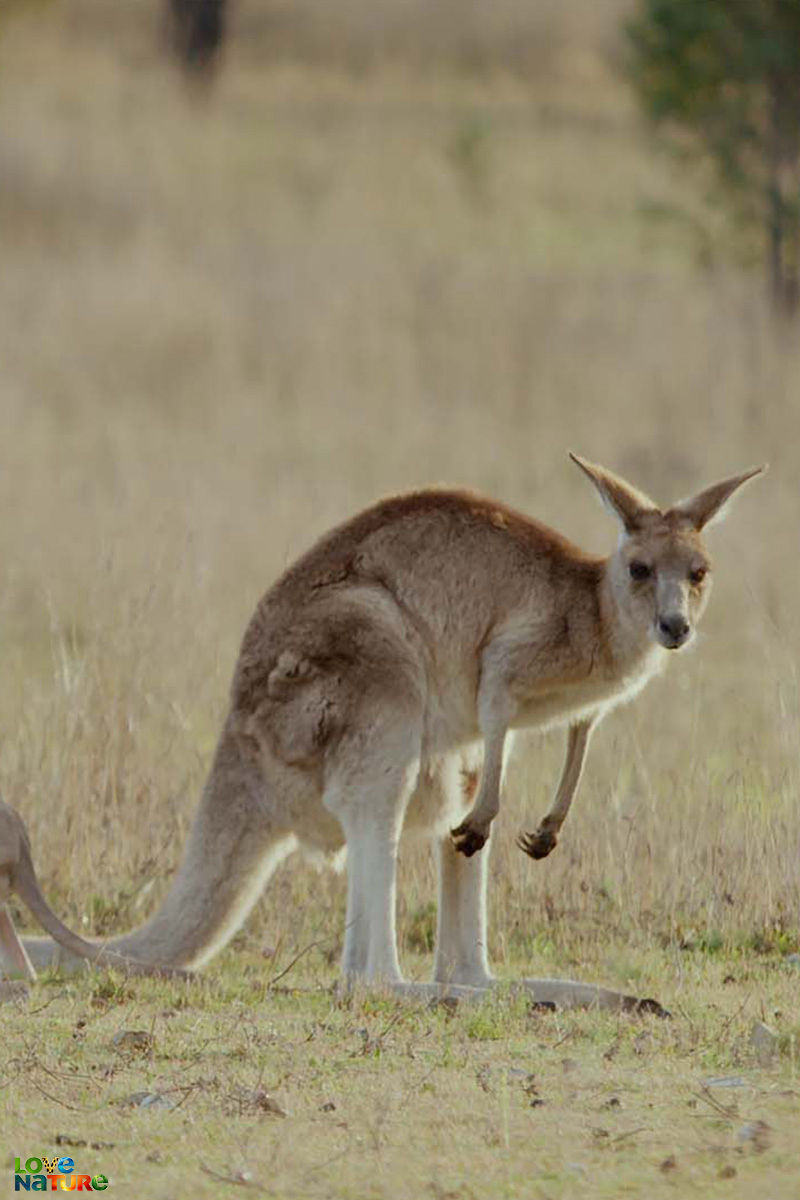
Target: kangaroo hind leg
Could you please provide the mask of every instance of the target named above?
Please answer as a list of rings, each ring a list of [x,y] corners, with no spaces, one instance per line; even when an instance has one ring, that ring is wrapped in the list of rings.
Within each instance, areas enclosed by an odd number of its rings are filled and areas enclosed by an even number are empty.
[[[440,840],[438,846],[439,894],[434,972],[434,980],[443,983],[463,984],[475,987],[488,987],[492,982],[487,953],[486,890],[489,857],[488,846],[481,855],[468,858],[458,852],[449,835]]]
[[[337,749],[336,761],[327,778],[323,803],[339,819],[347,844],[347,912],[342,968],[347,985],[359,981],[394,985],[402,982],[397,950],[395,915],[397,850],[406,808],[417,782],[423,716],[406,708],[372,702],[372,713],[360,728],[344,738]]]
[[[494,981],[488,965],[486,895],[489,858],[489,845],[482,853],[467,857],[457,848],[449,834],[437,838],[435,849],[438,859],[438,895],[436,939],[433,978],[436,982],[485,988]],[[480,764],[472,754],[468,759],[454,755],[441,766],[435,785],[444,790],[452,803],[446,805],[448,811],[461,808],[472,801],[476,787]]]

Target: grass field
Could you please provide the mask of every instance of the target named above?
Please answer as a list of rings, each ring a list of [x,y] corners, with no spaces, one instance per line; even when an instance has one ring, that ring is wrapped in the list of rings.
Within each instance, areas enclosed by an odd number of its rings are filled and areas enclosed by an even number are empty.
[[[493,849],[490,953],[502,977],[561,972],[660,997],[673,1021],[530,1013],[511,996],[478,1011],[432,1012],[364,996],[340,1006],[331,995],[343,925],[344,881],[290,860],[231,947],[189,989],[142,981],[45,980],[26,1006],[2,1009],[0,1151],[11,1189],[13,1157],[54,1152],[57,1135],[122,1195],[220,1195],[250,1184],[276,1196],[741,1197],[796,1200],[800,1194],[799,970],[785,957],[800,946],[798,433],[800,350],[768,326],[761,278],[730,255],[730,230],[640,128],[621,77],[616,33],[625,3],[472,6],[400,4],[390,11],[349,0],[334,19],[322,4],[239,4],[224,68],[210,93],[187,89],[157,53],[155,5],[81,0],[31,7],[0,23],[0,651],[0,791],[27,817],[42,883],[58,912],[87,934],[116,932],[139,922],[157,903],[175,866],[217,735],[239,639],[260,592],[320,532],[381,494],[431,482],[466,484],[519,506],[601,553],[616,534],[565,450],[607,463],[665,502],[762,460],[771,468],[710,536],[717,584],[698,644],[633,706],[612,716],[596,737],[581,794],[556,854],[534,865],[513,846],[517,829],[543,813],[560,765],[560,739],[533,740],[515,759]],[[409,974],[424,978],[433,925],[433,867],[417,849],[401,860],[400,944]],[[135,1092],[165,1092],[178,1108],[120,1107]],[[775,1028],[774,1055],[750,1045],[755,1021]],[[263,1092],[274,1096],[289,1115],[269,1114]]]

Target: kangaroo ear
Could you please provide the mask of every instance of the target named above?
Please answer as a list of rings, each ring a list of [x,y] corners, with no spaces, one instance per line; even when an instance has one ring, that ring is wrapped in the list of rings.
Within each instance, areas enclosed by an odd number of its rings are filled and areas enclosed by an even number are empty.
[[[698,531],[724,516],[726,507],[731,496],[742,485],[766,470],[766,466],[761,466],[714,484],[690,498],[678,503],[669,512],[685,519]]]
[[[658,508],[648,496],[609,471],[597,465],[590,463],[570,451],[570,458],[576,463],[595,485],[607,510],[615,517],[621,521],[626,531],[633,532],[639,525],[643,516],[659,512]]]

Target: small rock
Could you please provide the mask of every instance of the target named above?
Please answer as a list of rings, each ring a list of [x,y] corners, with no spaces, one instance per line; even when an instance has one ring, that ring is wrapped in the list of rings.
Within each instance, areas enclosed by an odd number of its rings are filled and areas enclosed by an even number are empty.
[[[774,1059],[778,1048],[778,1037],[774,1030],[764,1023],[757,1020],[752,1026],[750,1036],[750,1044],[760,1066],[765,1067],[770,1065]]]
[[[154,1045],[153,1036],[146,1030],[121,1030],[112,1039],[112,1046],[121,1053],[136,1054],[146,1053],[152,1050]]]
[[[737,1131],[736,1137],[742,1148],[749,1146],[755,1153],[761,1153],[768,1149],[771,1144],[771,1128],[764,1120],[757,1120],[746,1124]]]
[[[262,1088],[252,1089],[237,1089],[233,1094],[232,1100],[238,1109],[238,1115],[244,1115],[248,1113],[261,1113],[282,1118],[287,1118],[288,1114],[286,1109],[280,1104],[276,1098]]]
[[[800,968],[800,953],[796,952],[789,954],[785,957],[784,962],[788,965],[798,968]]]

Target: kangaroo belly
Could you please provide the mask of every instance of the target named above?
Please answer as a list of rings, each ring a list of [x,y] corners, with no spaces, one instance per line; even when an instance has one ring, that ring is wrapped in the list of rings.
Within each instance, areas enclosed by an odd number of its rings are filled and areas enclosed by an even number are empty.
[[[417,786],[406,811],[403,833],[414,837],[444,836],[461,821],[473,802],[479,781],[483,753],[481,743],[474,742],[460,747],[457,751],[428,758],[421,764]]]

